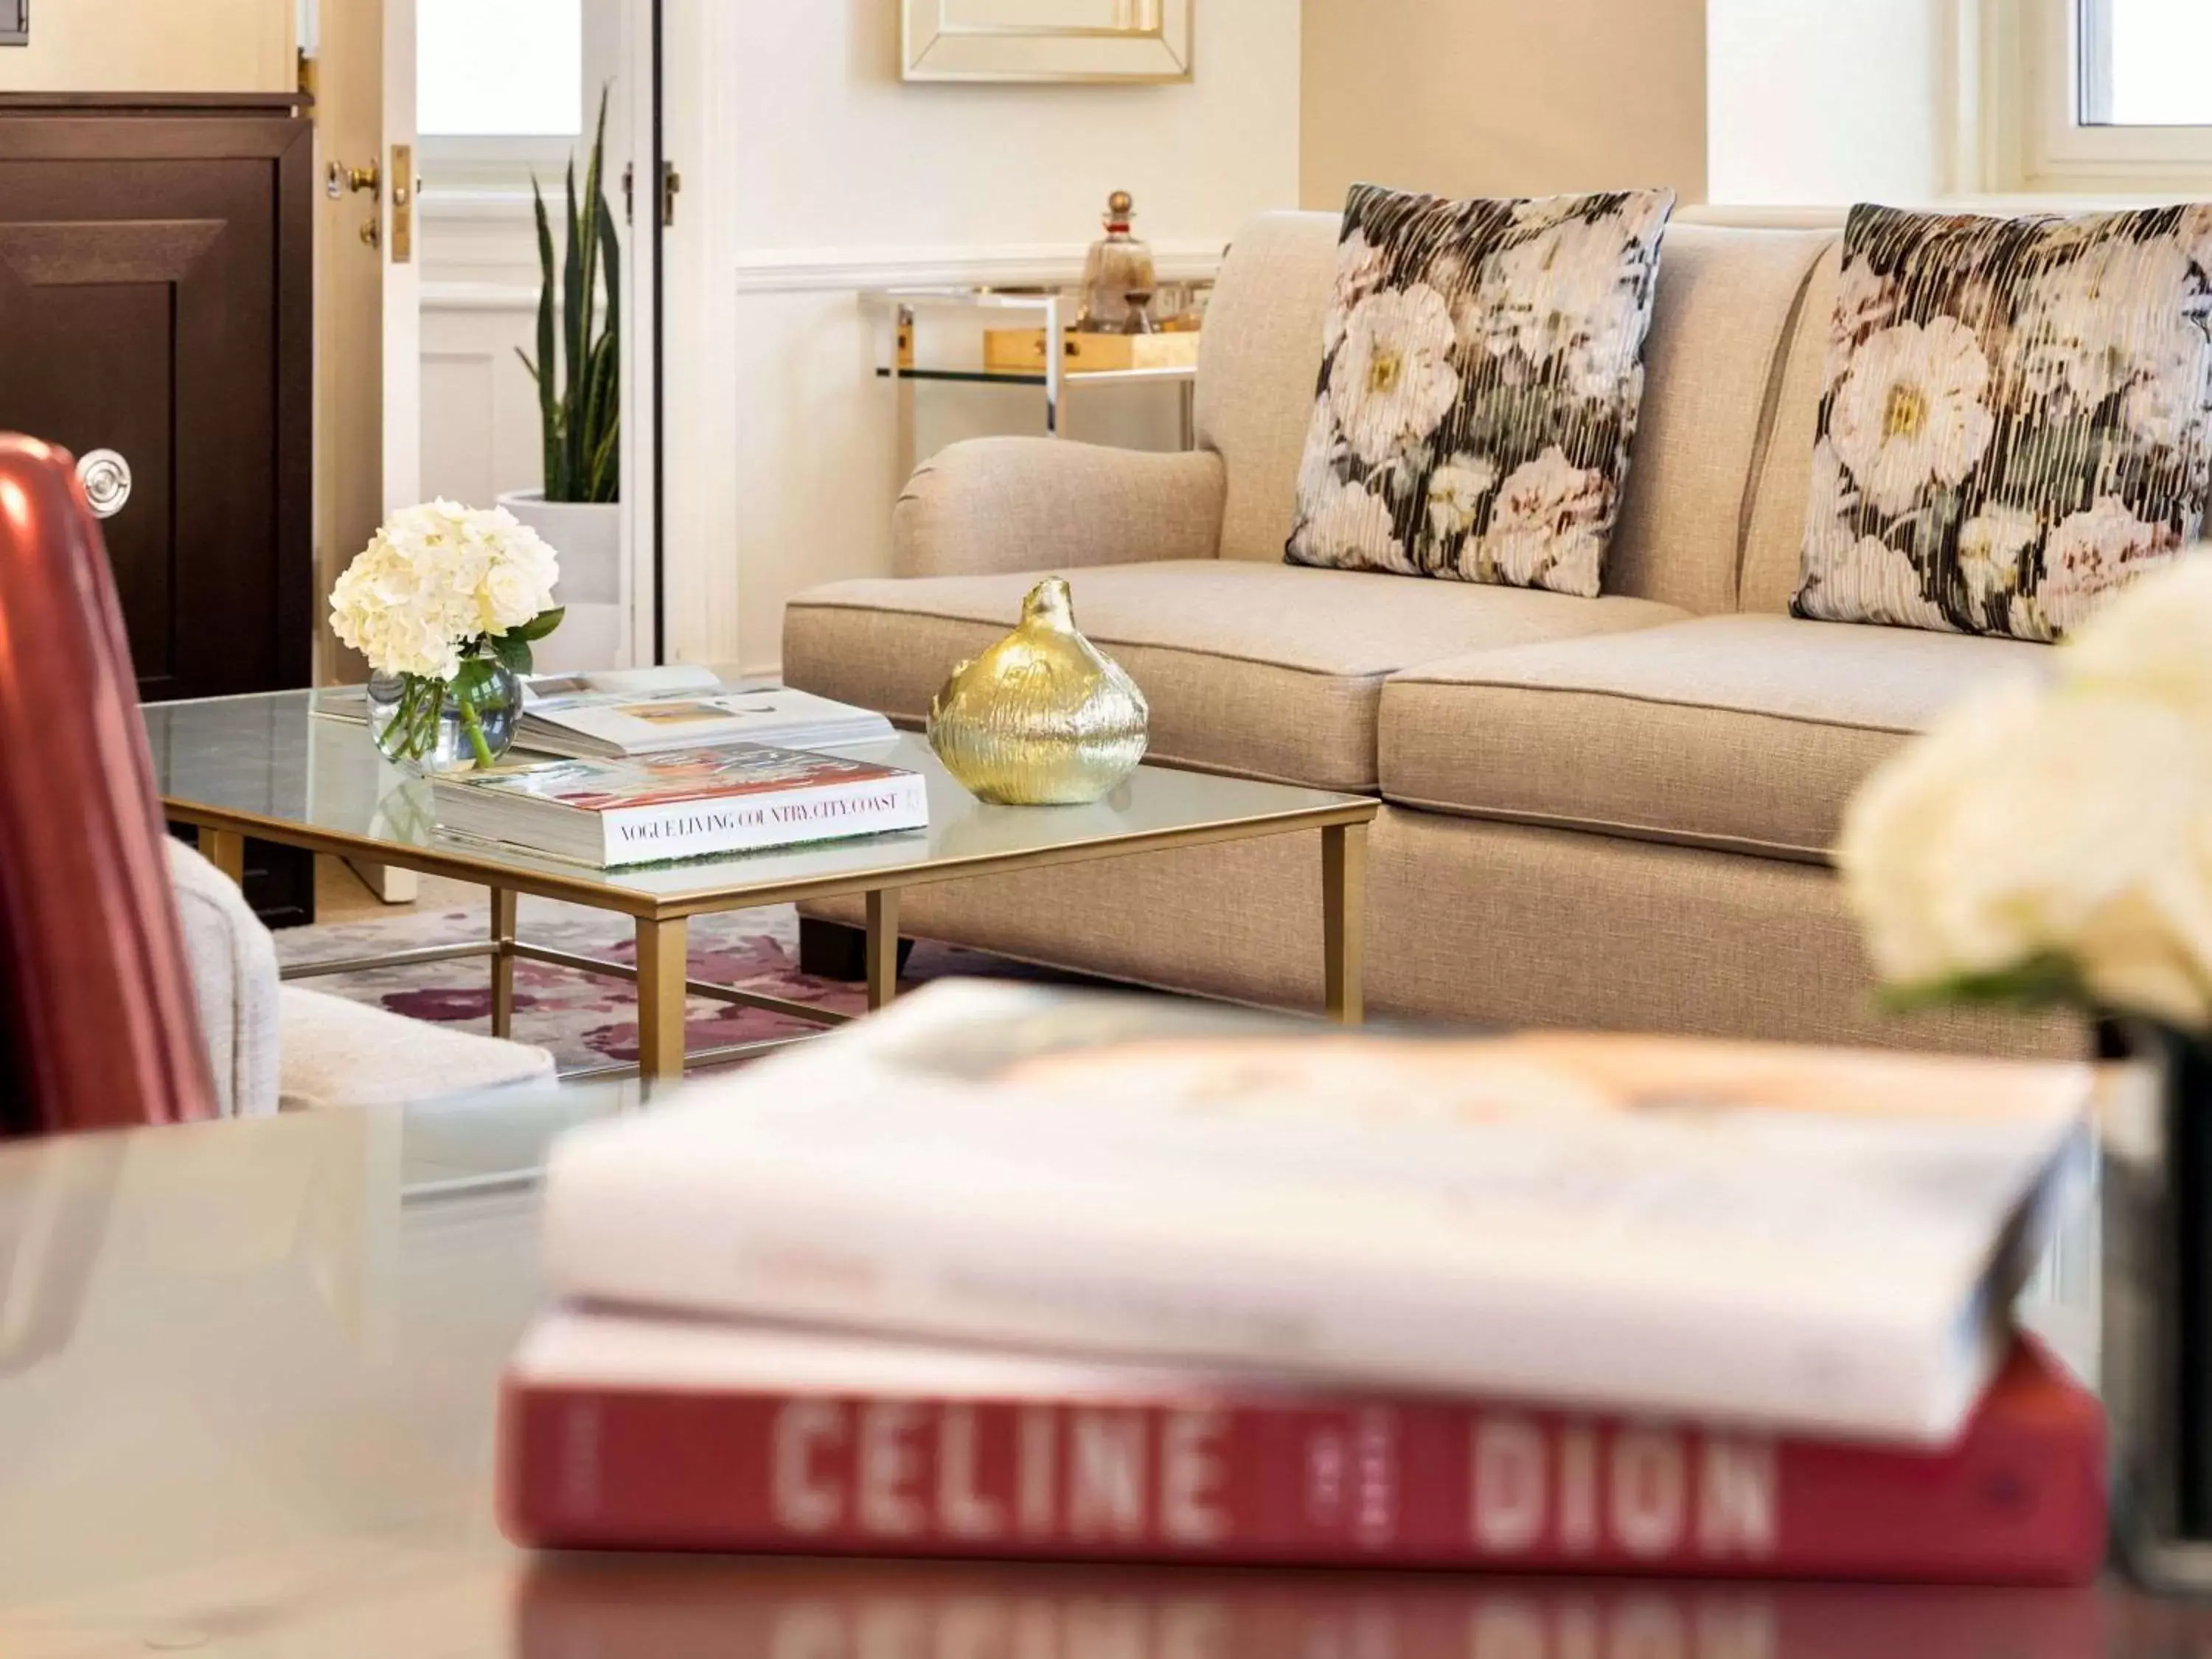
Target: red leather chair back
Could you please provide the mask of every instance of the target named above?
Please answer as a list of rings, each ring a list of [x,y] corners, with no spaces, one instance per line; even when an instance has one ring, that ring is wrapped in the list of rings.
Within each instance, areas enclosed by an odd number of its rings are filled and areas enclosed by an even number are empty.
[[[0,1136],[182,1121],[215,1116],[215,1098],[174,902],[161,817],[118,600],[102,543],[67,453],[33,440],[0,434],[0,1024],[8,1072],[0,1083]]]

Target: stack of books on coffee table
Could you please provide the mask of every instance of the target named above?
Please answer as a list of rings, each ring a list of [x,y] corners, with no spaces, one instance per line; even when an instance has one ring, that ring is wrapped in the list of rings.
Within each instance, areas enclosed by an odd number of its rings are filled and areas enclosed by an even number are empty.
[[[502,1398],[504,1525],[529,1545],[2074,1583],[2096,1572],[2106,1540],[2104,1417],[2095,1400],[2007,1313],[2055,1218],[2079,1194],[2088,1150],[2087,1068],[1664,1039],[1530,1035],[1489,1039],[1353,1033],[1204,1006],[1000,982],[954,981],[648,1115],[580,1128],[556,1148],[544,1191],[544,1267],[562,1297],[520,1346]]]

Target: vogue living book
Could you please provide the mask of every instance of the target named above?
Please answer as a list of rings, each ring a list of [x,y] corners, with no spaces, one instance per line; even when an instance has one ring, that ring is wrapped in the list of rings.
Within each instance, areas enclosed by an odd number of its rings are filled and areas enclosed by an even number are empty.
[[[780,1328],[562,1312],[543,1320],[525,1340],[505,1382],[501,1415],[502,1522],[516,1541],[554,1547],[781,1551],[1926,1579],[2078,1583],[2096,1572],[2106,1541],[2104,1419],[2095,1399],[2023,1338],[1954,1445],[1933,1451],[1816,1442],[1663,1419],[1589,1417],[1493,1401],[1317,1393],[1270,1376],[914,1346]]]
[[[1535,1034],[1489,1039],[1368,1034],[1187,1004],[978,980],[930,986],[869,1021],[694,1091],[663,1112],[580,1127],[556,1144],[546,1178],[543,1248],[557,1293],[641,1307],[843,1325],[931,1338],[1283,1368],[1365,1386],[1435,1389],[1929,1444],[1955,1435],[1996,1361],[2005,1311],[2084,1152],[2089,1068],[1697,1041]]]
[[[441,830],[606,867],[741,852],[927,826],[925,781],[916,773],[854,759],[750,743],[614,760],[560,760],[522,763],[432,779],[433,805]]]

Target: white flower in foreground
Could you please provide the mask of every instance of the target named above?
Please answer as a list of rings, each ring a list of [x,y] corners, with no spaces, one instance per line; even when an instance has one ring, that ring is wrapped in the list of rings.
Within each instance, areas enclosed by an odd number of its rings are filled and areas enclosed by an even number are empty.
[[[1304,520],[1293,537],[1293,548],[1304,562],[1341,568],[1382,568],[1407,574],[1418,574],[1397,537],[1387,503],[1355,482],[1334,485],[1325,495],[1319,507]]]
[[[1993,436],[1996,421],[1984,401],[1990,378],[1990,367],[1972,331],[1953,318],[1939,317],[1924,325],[1905,322],[1879,331],[1861,345],[1835,392],[1829,428],[1838,453],[1869,501],[1887,514],[1908,511],[1931,482],[1958,484],[1980,460]]]
[[[2113,596],[2057,653],[2056,659],[2069,684],[2163,702],[2201,723],[2212,733],[2212,550],[2199,550]]]
[[[1879,973],[1894,986],[1928,988],[1962,976],[2001,974],[2045,958],[2069,962],[2094,1003],[2196,1028],[2212,1023],[2212,732],[2172,706],[2088,687],[2045,693],[2026,682],[1995,688],[1958,706],[1875,773],[1848,808],[1837,859]]]
[[[1460,378],[1449,358],[1456,338],[1450,312],[1443,296],[1424,283],[1374,294],[1352,310],[1330,374],[1329,392],[1335,413],[1351,448],[1369,465],[1379,464],[1408,444],[1431,434],[1459,395]]]

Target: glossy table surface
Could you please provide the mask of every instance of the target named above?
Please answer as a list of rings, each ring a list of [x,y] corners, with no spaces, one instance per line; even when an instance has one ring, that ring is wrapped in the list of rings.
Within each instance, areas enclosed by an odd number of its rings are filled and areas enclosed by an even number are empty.
[[[1368,798],[1145,765],[1103,800],[1085,805],[1038,808],[987,805],[954,782],[918,735],[834,752],[921,772],[927,781],[931,819],[927,829],[667,865],[602,870],[454,839],[438,831],[427,784],[381,760],[361,724],[316,715],[309,690],[149,704],[143,710],[158,791],[173,817],[191,823],[638,914],[722,908],[733,897],[757,903],[834,891],[855,891],[1215,838],[1231,838],[1371,820],[1377,803]]]
[[[2212,1643],[2212,1616],[2106,1589],[2049,1591],[1503,1579],[1445,1576],[1067,1568],[696,1558],[532,1557],[505,1544],[492,1520],[492,1431],[498,1370],[539,1301],[533,1188],[498,1173],[530,1164],[566,1123],[635,1105],[635,1092],[576,1090],[388,1116],[331,1113],[0,1147],[0,1654],[9,1659],[78,1659],[172,1651],[305,1659],[380,1656],[811,1659],[2054,1659],[2194,1652]]]

